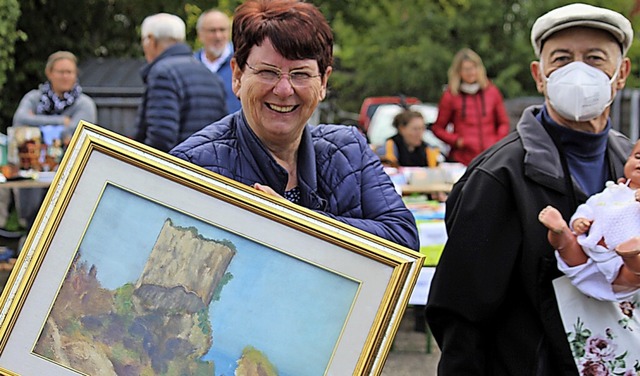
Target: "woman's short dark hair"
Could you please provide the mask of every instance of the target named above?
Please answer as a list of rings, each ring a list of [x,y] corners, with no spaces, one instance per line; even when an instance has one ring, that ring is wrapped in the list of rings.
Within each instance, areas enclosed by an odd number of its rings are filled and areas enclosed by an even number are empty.
[[[232,38],[235,52],[234,56],[240,68],[244,70],[251,48],[255,45],[261,45],[265,38],[269,39],[278,53],[289,60],[315,59],[318,63],[320,74],[324,75],[326,68],[332,65],[333,49],[333,35],[330,27],[324,16],[314,5],[294,0],[249,0],[238,6],[233,17],[232,32]]]
[[[398,129],[402,126],[406,126],[412,119],[417,118],[424,119],[423,114],[417,111],[405,110],[396,115],[393,120],[393,126]]]

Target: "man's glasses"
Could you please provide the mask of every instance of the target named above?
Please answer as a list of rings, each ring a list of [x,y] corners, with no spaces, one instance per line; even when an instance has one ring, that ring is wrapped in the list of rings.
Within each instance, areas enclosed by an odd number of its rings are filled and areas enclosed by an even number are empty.
[[[287,73],[275,68],[255,68],[247,64],[246,65],[257,77],[261,81],[266,84],[273,85],[277,84],[281,80],[283,76],[287,76],[291,86],[300,88],[309,86],[314,78],[321,77],[321,74],[313,75],[304,71],[292,71]]]

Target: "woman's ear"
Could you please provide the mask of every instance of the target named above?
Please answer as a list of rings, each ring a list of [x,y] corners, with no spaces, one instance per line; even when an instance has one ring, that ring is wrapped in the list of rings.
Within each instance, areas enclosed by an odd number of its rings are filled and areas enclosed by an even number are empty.
[[[240,97],[239,94],[241,87],[241,80],[243,72],[242,71],[238,65],[236,59],[232,58],[230,62],[230,64],[232,71],[232,89],[234,93],[237,97]]]
[[[321,101],[325,99],[327,92],[328,79],[332,72],[332,67],[330,66],[326,68],[324,76],[322,78],[322,84],[320,98]]]

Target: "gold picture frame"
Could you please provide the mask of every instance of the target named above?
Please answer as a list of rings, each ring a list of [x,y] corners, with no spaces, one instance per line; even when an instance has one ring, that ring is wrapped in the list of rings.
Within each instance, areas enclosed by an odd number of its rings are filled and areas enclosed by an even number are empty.
[[[143,373],[170,374],[176,370],[188,374],[235,372],[249,374],[258,367],[268,374],[290,375],[303,374],[334,375],[380,374],[424,259],[423,255],[287,201],[273,197],[89,123],[81,122],[64,156],[0,299],[0,375],[75,375]]]

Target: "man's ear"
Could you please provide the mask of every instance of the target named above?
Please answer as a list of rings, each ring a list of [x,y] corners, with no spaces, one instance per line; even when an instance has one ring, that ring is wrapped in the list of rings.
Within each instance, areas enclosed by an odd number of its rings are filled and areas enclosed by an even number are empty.
[[[616,79],[616,90],[621,90],[625,87],[626,83],[626,79],[627,79],[630,73],[631,65],[630,59],[627,57],[625,57],[622,62],[620,68],[618,75]]]
[[[543,78],[541,69],[542,69],[541,65],[539,61],[533,61],[530,65],[530,71],[533,78],[536,83],[536,87],[538,92],[542,94],[544,94],[544,85],[545,83]]]

